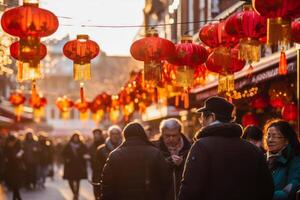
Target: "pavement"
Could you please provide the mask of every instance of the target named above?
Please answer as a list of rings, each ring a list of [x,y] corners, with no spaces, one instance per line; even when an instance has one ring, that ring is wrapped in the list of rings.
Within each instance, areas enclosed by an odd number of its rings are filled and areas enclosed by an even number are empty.
[[[48,178],[46,182],[45,187],[44,189],[40,188],[34,190],[30,190],[22,189],[20,191],[22,199],[23,200],[73,200],[73,196],[67,181],[62,179],[62,169],[58,169],[53,179]],[[79,200],[94,200],[92,185],[86,180],[82,180],[81,182],[79,195],[80,194]],[[11,200],[12,198],[12,193],[6,189],[3,185],[0,185],[0,200]]]

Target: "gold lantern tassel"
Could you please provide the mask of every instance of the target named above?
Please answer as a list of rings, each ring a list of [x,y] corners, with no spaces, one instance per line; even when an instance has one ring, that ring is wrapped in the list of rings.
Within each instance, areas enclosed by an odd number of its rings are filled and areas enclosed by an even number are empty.
[[[102,110],[98,110],[97,112],[92,114],[92,118],[96,123],[100,123],[98,122],[102,121],[104,115],[104,111]]]
[[[185,109],[189,108],[189,93],[187,88],[184,92],[184,108],[187,108]]]
[[[234,90],[234,75],[232,74],[227,75],[223,75],[219,74],[218,87],[218,93],[229,92]]]
[[[162,79],[161,75],[162,69],[162,63],[159,61],[151,61],[149,62],[145,62],[144,65],[144,80],[146,83],[150,83],[152,85],[156,86],[160,83]]]
[[[279,66],[278,73],[281,75],[286,75],[287,73],[287,64],[286,55],[284,50],[281,51]]]
[[[87,110],[86,112],[80,112],[80,116],[79,116],[81,121],[86,121],[88,119],[89,115],[87,114],[89,114]]]
[[[64,111],[62,112],[61,113],[61,118],[65,120],[70,118],[70,112],[68,111]]]
[[[14,111],[16,116],[16,121],[19,122],[20,122],[21,118],[21,114],[22,114],[24,108],[22,104],[20,105],[15,107]]]
[[[260,60],[260,53],[261,49],[260,47],[260,43],[258,40],[254,40],[250,38],[247,38],[240,40],[239,46],[238,49],[239,49],[238,54],[238,58],[241,60],[245,60],[253,62],[253,61],[256,62]]]
[[[82,63],[84,64],[78,63],[74,63],[73,68],[73,76],[74,80],[90,80],[91,78],[91,64],[89,63]]]
[[[291,21],[286,19],[283,19],[280,17],[277,18],[267,19],[267,43],[268,45],[275,44],[273,45],[278,45],[278,43],[283,43],[288,44],[291,38]]]
[[[34,121],[38,123],[42,120],[41,119],[44,115],[44,108],[40,108],[38,109],[34,109]]]

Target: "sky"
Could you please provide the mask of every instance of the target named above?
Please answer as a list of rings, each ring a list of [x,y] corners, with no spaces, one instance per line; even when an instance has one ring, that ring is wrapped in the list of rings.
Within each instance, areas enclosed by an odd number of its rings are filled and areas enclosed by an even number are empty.
[[[60,25],[57,31],[51,36],[48,38],[55,38],[59,39],[69,34],[70,34],[71,39],[75,39],[77,34],[88,34],[91,40],[96,41],[99,45],[101,50],[110,56],[116,55],[121,56],[129,56],[130,54],[129,50],[134,38],[138,32],[139,28],[115,28],[81,27],[82,24],[87,25],[139,25],[143,24],[143,11],[145,0],[40,0],[40,7],[52,11],[55,15],[59,17],[59,21]],[[72,25],[70,26],[64,26],[66,25]]]

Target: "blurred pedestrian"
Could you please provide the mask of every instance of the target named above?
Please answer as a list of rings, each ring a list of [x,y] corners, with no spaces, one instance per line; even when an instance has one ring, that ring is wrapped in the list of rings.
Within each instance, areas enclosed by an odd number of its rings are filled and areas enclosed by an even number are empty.
[[[300,145],[296,133],[292,127],[288,122],[279,119],[275,119],[268,122],[265,126],[264,131],[266,135],[267,153],[267,159],[269,167],[272,173],[275,186],[274,200],[296,200],[296,193],[300,188]]]
[[[110,153],[103,170],[102,175],[102,186],[101,200],[165,200],[167,191],[169,187],[170,182],[168,179],[168,172],[167,165],[162,154],[153,144],[149,142],[145,132],[141,124],[135,122],[131,122],[125,127],[123,132],[125,140],[119,147]]]
[[[108,136],[110,136],[106,139],[105,144],[101,145],[97,148],[96,155],[95,169],[96,169],[93,174],[94,193],[95,197],[96,200],[100,200],[101,190],[100,182],[101,180],[101,174],[105,163],[110,152],[112,151],[120,145],[122,141],[122,131],[120,127],[116,125],[115,125],[108,127]]]
[[[260,149],[264,152],[265,152],[263,145],[263,133],[261,129],[257,126],[253,125],[249,125],[244,129],[242,138],[246,140]]]
[[[44,188],[45,188],[45,182],[53,163],[53,148],[51,142],[47,137],[47,134],[43,132],[40,132],[39,135],[39,139],[40,151],[39,155],[40,155],[39,161],[38,172],[38,183],[39,187]]]
[[[40,151],[40,147],[34,135],[33,130],[27,128],[26,132],[25,139],[23,143],[24,151],[24,157],[26,168],[25,186],[29,189],[33,189],[36,187],[38,171],[38,167],[40,155],[39,156]]]
[[[190,148],[191,147],[190,143],[187,139],[182,133],[182,124],[178,119],[174,118],[168,118],[170,119],[163,120],[160,124],[160,130],[161,136],[158,141],[155,142],[156,146],[161,150],[169,166],[172,183],[169,190],[167,200],[177,200],[177,196],[179,191],[179,188],[184,167],[184,164]]]
[[[211,97],[206,100],[204,106],[196,111],[199,116],[199,120],[203,127],[197,135],[197,140],[193,145],[189,153],[185,166],[183,177],[179,194],[179,200],[196,200],[200,199],[209,200],[225,199],[232,200],[272,200],[274,188],[271,174],[268,169],[264,155],[259,149],[240,138],[242,135],[242,129],[240,125],[233,122],[234,119],[233,114],[234,105],[223,98],[217,97]]]
[[[24,151],[22,150],[20,141],[14,136],[11,135],[7,138],[4,150],[5,168],[5,182],[9,189],[11,189],[13,193],[13,200],[21,200],[21,198],[19,190],[22,185],[23,181],[23,177],[25,168],[25,165],[23,161]]]
[[[94,141],[93,142],[90,146],[89,148],[89,152],[91,157],[91,161],[92,177],[92,181],[95,182],[94,180],[95,174],[97,174],[102,173],[98,171],[96,164],[97,160],[96,159],[96,153],[97,149],[100,145],[104,144],[105,141],[102,130],[97,128],[93,130],[93,137]]]
[[[86,145],[81,141],[79,132],[75,132],[72,136],[68,143],[65,147],[63,151],[64,165],[64,173],[63,178],[67,180],[74,196],[73,200],[78,200],[79,196],[80,182],[81,179],[86,179],[87,177],[87,167],[86,163],[90,156],[88,155],[88,151]]]

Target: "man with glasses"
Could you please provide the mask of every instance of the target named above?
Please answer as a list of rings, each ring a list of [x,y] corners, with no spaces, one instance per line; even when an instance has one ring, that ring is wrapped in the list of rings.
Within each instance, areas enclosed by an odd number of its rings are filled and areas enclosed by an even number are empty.
[[[242,129],[240,125],[234,122],[233,111],[235,106],[223,98],[217,97],[211,97],[205,101],[204,107],[197,110],[202,127],[196,137],[197,141],[193,145],[190,151],[186,162],[179,194],[179,200],[196,200],[200,199],[207,200],[225,199],[232,200],[271,200],[273,195],[274,188],[272,178],[267,166],[263,153],[256,147],[240,138],[242,134]]]

